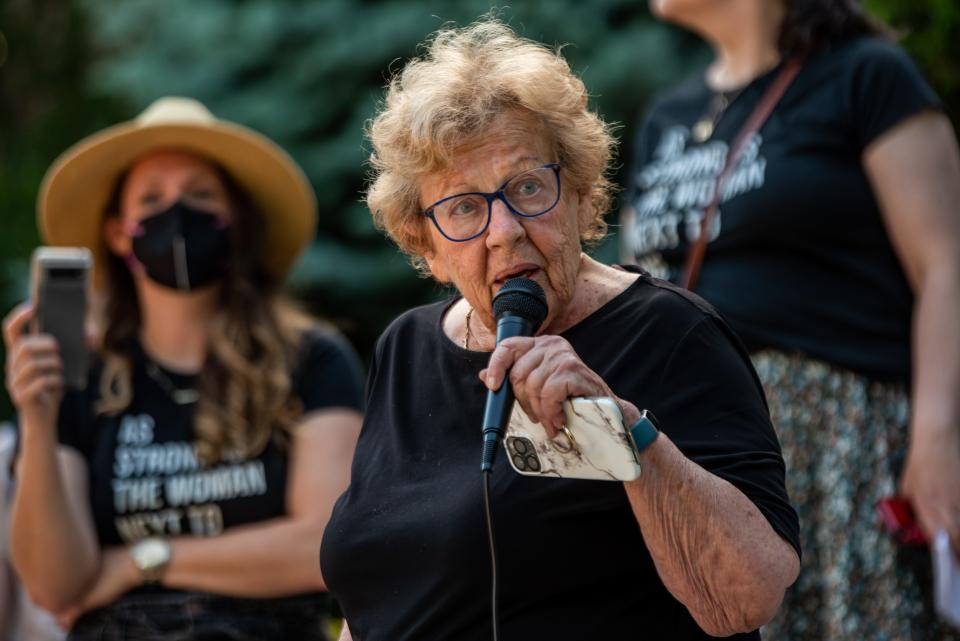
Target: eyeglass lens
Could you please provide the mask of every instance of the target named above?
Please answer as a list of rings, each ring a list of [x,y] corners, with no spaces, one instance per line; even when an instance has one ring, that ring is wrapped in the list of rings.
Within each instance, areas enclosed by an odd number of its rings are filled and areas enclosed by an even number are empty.
[[[559,196],[559,179],[553,167],[543,167],[524,172],[510,179],[502,188],[503,197],[514,213],[531,217],[545,213],[555,205]],[[434,207],[432,211],[434,219],[445,235],[456,240],[467,239],[480,233],[487,224],[489,216],[489,208],[496,196],[489,198],[481,194],[462,194],[444,201]]]

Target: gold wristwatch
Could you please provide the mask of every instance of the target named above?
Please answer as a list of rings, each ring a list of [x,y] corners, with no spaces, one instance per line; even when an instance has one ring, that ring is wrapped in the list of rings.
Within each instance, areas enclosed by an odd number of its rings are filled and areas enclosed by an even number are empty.
[[[165,539],[157,537],[150,537],[138,541],[130,547],[130,553],[135,564],[141,572],[144,582],[148,584],[155,584],[159,583],[171,559],[171,543]]]

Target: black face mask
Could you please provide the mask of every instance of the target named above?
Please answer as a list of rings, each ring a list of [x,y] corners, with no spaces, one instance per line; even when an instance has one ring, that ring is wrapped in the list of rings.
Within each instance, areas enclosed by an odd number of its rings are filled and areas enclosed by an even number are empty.
[[[141,220],[139,233],[133,237],[133,255],[142,265],[150,279],[164,286],[184,291],[192,291],[221,279],[227,268],[231,242],[229,231],[221,218],[206,211],[195,209],[178,201],[167,210]]]

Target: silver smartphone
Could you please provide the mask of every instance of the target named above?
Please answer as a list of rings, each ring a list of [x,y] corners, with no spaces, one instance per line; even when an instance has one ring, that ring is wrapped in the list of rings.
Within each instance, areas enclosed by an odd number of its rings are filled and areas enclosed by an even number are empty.
[[[31,330],[37,333],[51,334],[57,341],[64,368],[63,373],[65,385],[70,388],[81,389],[86,386],[89,364],[89,350],[86,343],[85,328],[92,257],[89,249],[69,247],[38,247],[32,254],[31,273],[32,277],[31,294],[35,311]]]
[[[505,435],[505,445],[511,466],[520,474],[535,476],[622,481],[634,480],[640,476],[640,466],[630,438],[623,424],[620,408],[613,399],[606,397],[579,397],[566,400],[564,404],[567,425],[556,438],[550,439],[542,425],[531,420],[516,402]]]

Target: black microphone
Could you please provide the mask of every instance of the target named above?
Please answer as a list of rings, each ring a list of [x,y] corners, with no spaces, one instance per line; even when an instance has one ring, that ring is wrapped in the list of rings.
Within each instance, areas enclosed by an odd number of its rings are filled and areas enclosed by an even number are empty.
[[[499,345],[503,340],[518,336],[532,336],[546,318],[548,309],[544,292],[540,285],[531,279],[523,278],[513,278],[505,282],[493,299],[493,309],[497,327],[495,344]],[[496,452],[514,403],[514,396],[508,372],[498,390],[488,392],[483,420],[483,432],[482,471],[491,471]]]

